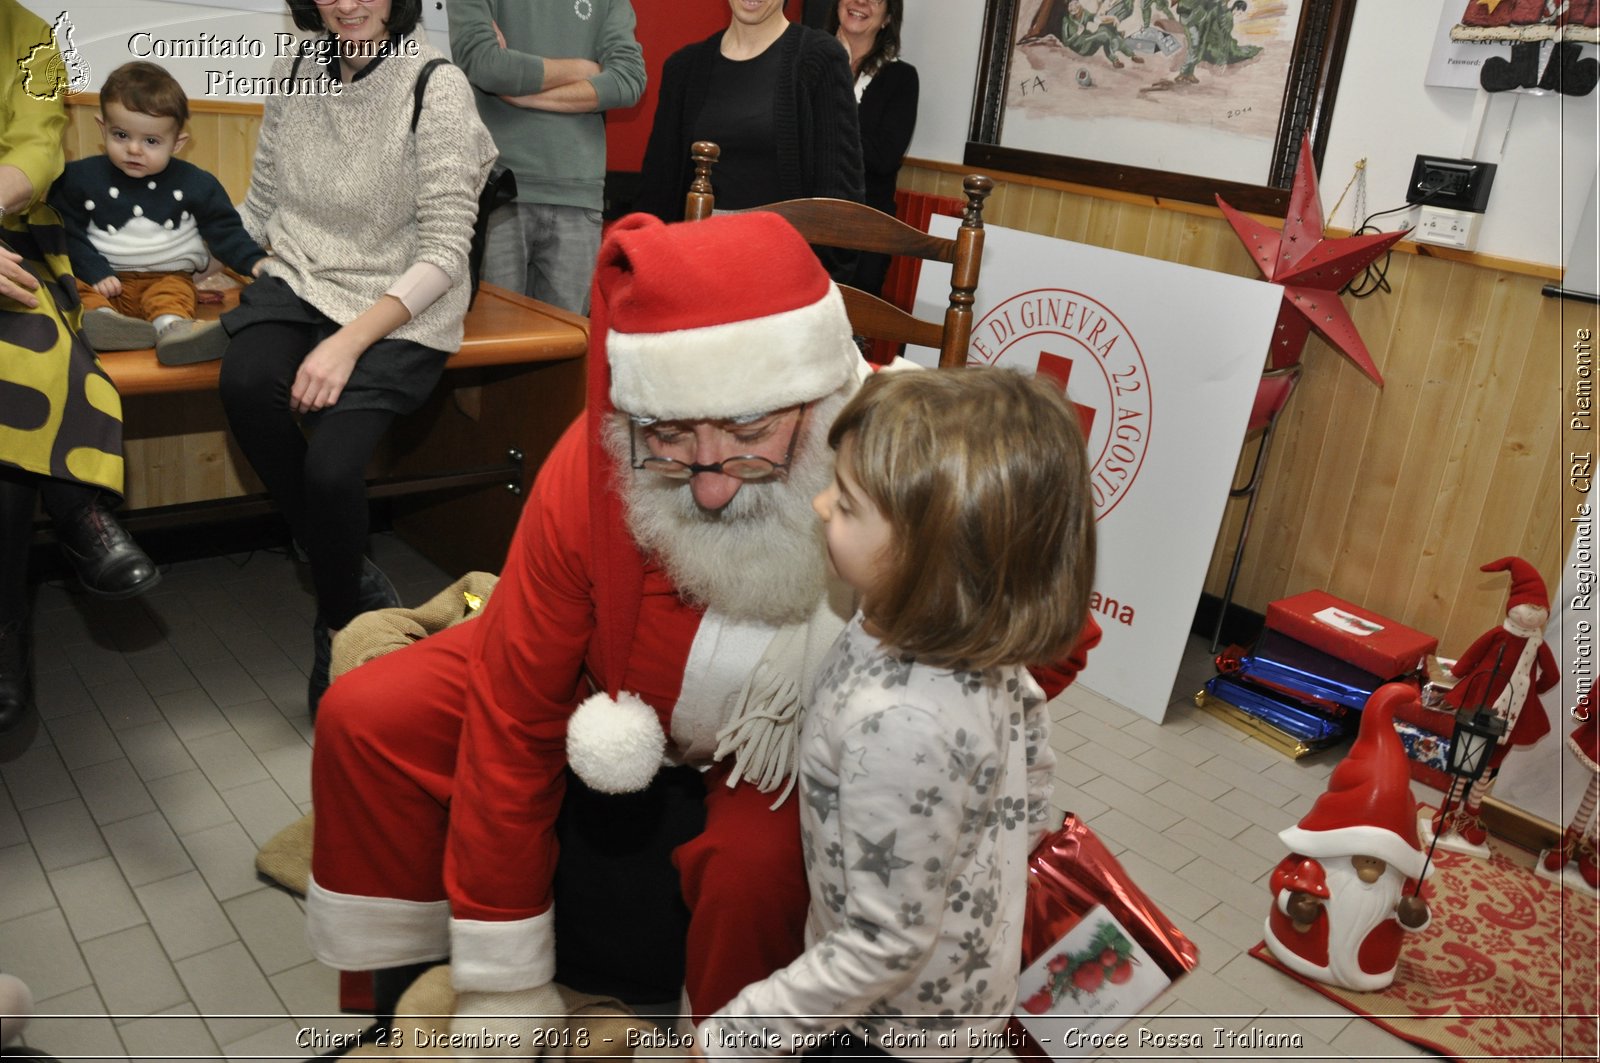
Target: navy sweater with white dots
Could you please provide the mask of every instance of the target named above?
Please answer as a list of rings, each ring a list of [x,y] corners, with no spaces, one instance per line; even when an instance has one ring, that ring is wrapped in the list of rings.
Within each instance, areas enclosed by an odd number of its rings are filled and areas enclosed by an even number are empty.
[[[219,181],[208,172],[184,160],[172,159],[160,174],[135,178],[120,172],[104,154],[68,163],[49,193],[49,203],[63,216],[74,275],[91,285],[118,272],[195,272],[204,269],[212,255],[243,275],[267,253],[246,231],[237,212]]]

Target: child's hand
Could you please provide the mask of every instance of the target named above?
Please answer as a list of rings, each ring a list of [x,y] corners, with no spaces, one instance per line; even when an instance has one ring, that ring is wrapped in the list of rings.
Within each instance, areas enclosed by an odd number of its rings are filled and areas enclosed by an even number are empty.
[[[114,298],[120,295],[123,289],[122,283],[117,276],[113,275],[93,283],[93,288],[101,295],[107,298]]]
[[[256,262],[251,269],[251,276],[258,278],[261,276],[264,267],[273,256],[269,254]]]

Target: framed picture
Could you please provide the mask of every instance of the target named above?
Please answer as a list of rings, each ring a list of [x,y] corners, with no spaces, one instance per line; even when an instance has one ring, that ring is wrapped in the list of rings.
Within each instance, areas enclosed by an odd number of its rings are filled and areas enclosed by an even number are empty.
[[[1302,135],[1309,134],[1320,167],[1356,0],[987,0],[975,112],[963,164],[1207,204],[1220,192],[1235,208],[1284,216]]]

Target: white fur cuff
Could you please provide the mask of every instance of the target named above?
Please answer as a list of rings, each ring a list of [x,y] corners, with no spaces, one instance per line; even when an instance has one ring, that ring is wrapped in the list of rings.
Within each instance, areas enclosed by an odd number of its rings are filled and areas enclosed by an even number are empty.
[[[343,894],[324,889],[311,879],[308,885],[306,910],[308,943],[316,959],[330,967],[343,970],[366,970],[445,959],[450,953],[448,901],[421,902]]]
[[[503,992],[544,985],[553,979],[555,970],[555,940],[552,908],[532,918],[507,922],[455,919],[449,921],[453,986],[459,991]]]

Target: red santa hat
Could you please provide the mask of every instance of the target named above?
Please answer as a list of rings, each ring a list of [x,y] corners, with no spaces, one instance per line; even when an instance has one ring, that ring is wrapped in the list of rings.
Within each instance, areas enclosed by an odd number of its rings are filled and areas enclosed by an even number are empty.
[[[603,421],[615,411],[659,419],[740,418],[826,397],[865,371],[839,292],[800,233],[777,214],[754,212],[670,225],[642,213],[626,217],[611,226],[599,254],[592,291],[588,372],[591,534],[597,627],[592,653],[609,686],[583,702],[568,722],[567,753],[570,766],[591,788],[610,793],[636,792],[648,785],[662,762],[671,707],[656,709],[618,688],[631,652],[641,599],[644,562],[625,524],[616,477],[630,475],[609,459],[602,442]]]
[[[1549,601],[1546,583],[1532,564],[1519,557],[1507,556],[1482,566],[1480,571],[1487,573],[1505,571],[1511,572],[1512,583],[1506,607],[1507,612],[1519,605],[1531,604],[1549,611]]]
[[[1397,705],[1418,699],[1417,688],[1405,683],[1390,683],[1379,688],[1365,704],[1357,738],[1345,758],[1333,769],[1328,788],[1296,826],[1281,831],[1279,837],[1291,851],[1320,859],[1361,855],[1382,859],[1411,879],[1423,872],[1424,856],[1417,832],[1417,807],[1410,788],[1411,777],[1404,749],[1392,722]]]

